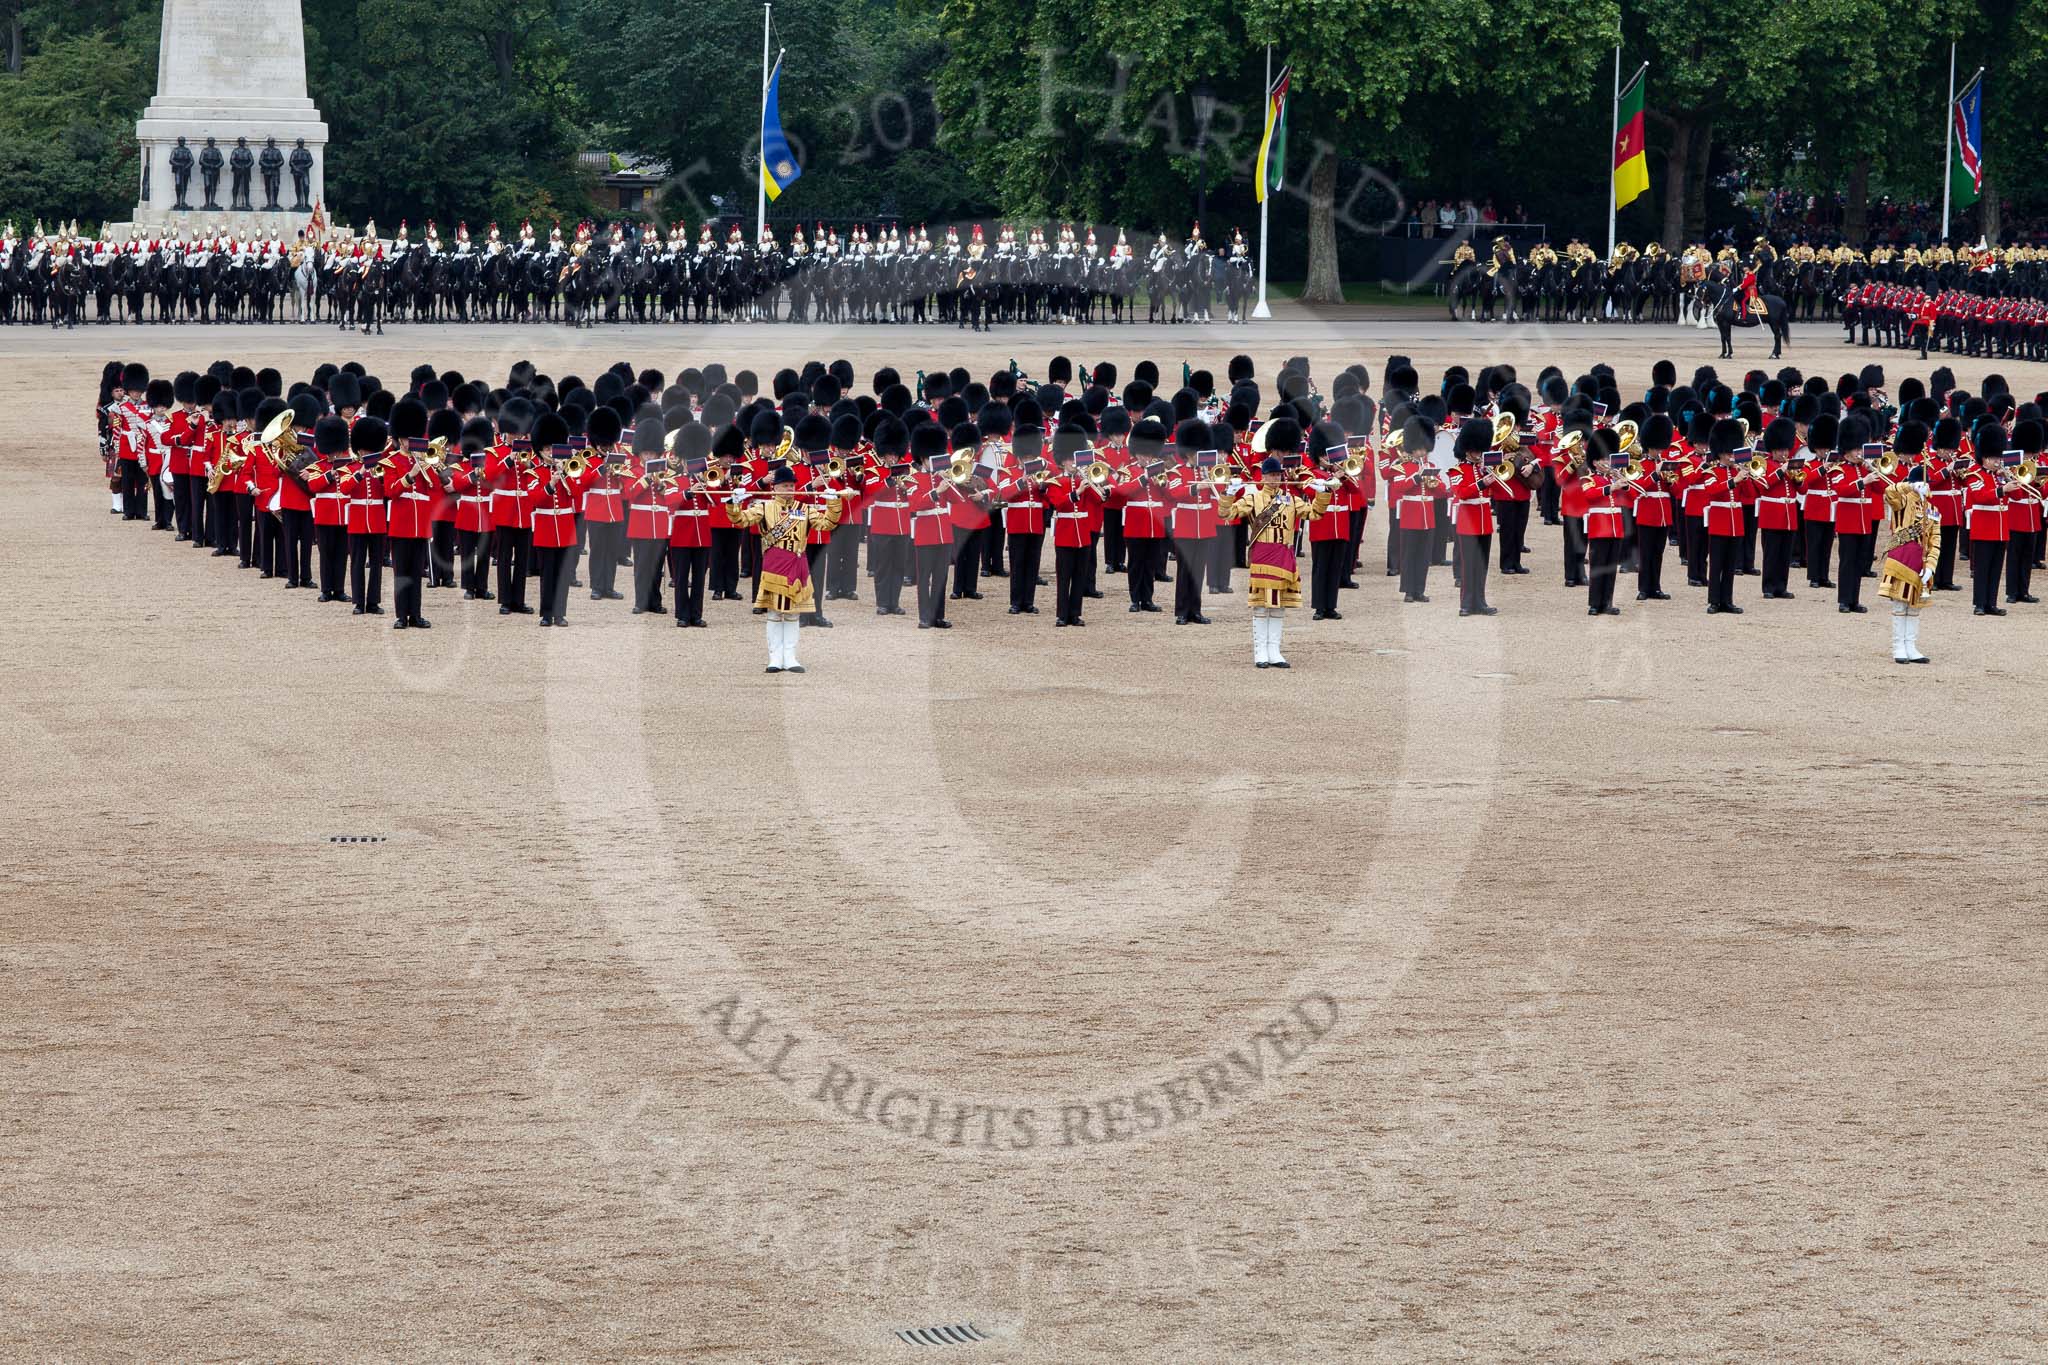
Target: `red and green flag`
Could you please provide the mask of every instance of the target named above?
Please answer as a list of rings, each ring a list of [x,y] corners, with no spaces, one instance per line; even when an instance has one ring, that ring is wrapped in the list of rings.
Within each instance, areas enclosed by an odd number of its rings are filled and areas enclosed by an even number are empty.
[[[1284,164],[1286,145],[1286,104],[1290,83],[1291,64],[1282,68],[1268,92],[1265,126],[1257,154],[1255,172],[1255,201],[1263,204],[1272,191],[1278,191],[1284,180]]]
[[[1647,65],[1617,97],[1615,121],[1616,131],[1613,166],[1614,205],[1618,210],[1649,189],[1644,132],[1644,91]]]

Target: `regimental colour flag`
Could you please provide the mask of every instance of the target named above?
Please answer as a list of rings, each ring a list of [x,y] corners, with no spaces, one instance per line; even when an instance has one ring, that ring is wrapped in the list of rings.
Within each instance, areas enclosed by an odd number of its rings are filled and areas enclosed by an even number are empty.
[[[762,120],[762,150],[760,171],[762,186],[768,199],[774,200],[801,176],[801,171],[784,131],[779,116],[779,86],[781,57],[779,53],[765,91]]]
[[[1270,193],[1279,189],[1284,180],[1284,163],[1286,148],[1286,105],[1290,84],[1291,64],[1282,68],[1268,92],[1265,127],[1256,158],[1255,175],[1255,201],[1264,203]]]
[[[1616,131],[1613,165],[1614,205],[1618,210],[1649,189],[1644,132],[1644,92],[1647,69],[1646,65],[1617,97],[1615,121]]]
[[[1952,204],[1956,207],[1966,207],[1977,202],[1982,190],[1982,141],[1981,116],[1982,75],[1980,71],[1957,97],[1951,106],[1950,117],[1953,156],[1950,163],[1950,187]]]

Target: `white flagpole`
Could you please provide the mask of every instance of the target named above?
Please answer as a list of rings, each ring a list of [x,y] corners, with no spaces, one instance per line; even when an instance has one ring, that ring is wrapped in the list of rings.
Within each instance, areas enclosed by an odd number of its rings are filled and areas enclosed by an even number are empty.
[[[1952,41],[1949,71],[1948,103],[1942,120],[1944,139],[1944,165],[1943,188],[1944,199],[1941,234],[1944,244],[1949,237],[1950,229],[1952,159],[1954,148],[1954,115],[1955,89],[1954,85],[1956,46]]]
[[[760,154],[760,164],[757,168],[757,224],[755,240],[758,244],[765,226],[765,213],[767,198],[765,191],[765,164],[766,104],[770,74],[770,49],[772,25],[772,0],[764,0],[763,60],[758,127]]]
[[[1270,191],[1262,185],[1258,188],[1260,197],[1258,298],[1252,313],[1253,318],[1266,319],[1272,316],[1267,299],[1267,252]],[[1272,49],[1270,43],[1266,47],[1265,72],[1265,86],[1269,114],[1272,83]]]
[[[1616,246],[1616,231],[1617,213],[1613,158],[1618,146],[1618,108],[1620,88],[1621,48],[1618,44],[1614,54],[1614,80],[1613,101],[1611,107],[1611,131],[1607,175],[1609,187],[1608,240],[1607,258],[1610,262],[1613,258]]]

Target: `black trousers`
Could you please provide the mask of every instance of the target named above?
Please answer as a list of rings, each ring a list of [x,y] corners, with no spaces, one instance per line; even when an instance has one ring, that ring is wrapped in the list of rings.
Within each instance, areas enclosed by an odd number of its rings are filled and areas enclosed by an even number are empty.
[[[163,477],[148,477],[145,469],[149,495],[154,514],[153,523],[156,528],[171,528],[174,523],[174,501],[172,495],[165,490]]]
[[[1564,537],[1564,565],[1565,587],[1580,587],[1584,581],[1584,566],[1587,555],[1587,540],[1583,518],[1567,516],[1563,519]]]
[[[2035,543],[2040,533],[2029,531],[2010,531],[2008,538],[2005,567],[2006,597],[2009,602],[2019,602],[2029,594],[2034,561],[2036,556]]]
[[[711,550],[707,547],[672,547],[668,549],[667,560],[675,598],[674,619],[685,623],[702,623],[705,594]]]
[[[638,538],[631,541],[633,561],[633,607],[643,612],[661,610],[660,593],[664,561],[669,547],[664,540],[652,538]],[[716,552],[714,548],[711,554],[714,570]]]
[[[482,597],[489,592],[488,568],[489,564],[489,533],[475,530],[458,530],[455,537],[459,564],[460,587],[466,592]]]
[[[429,556],[429,540],[421,537],[392,537],[391,542],[393,561],[394,607],[397,619],[407,621],[421,619],[423,605],[423,591]]]
[[[205,489],[205,475],[190,475],[191,519],[190,535],[193,545],[204,548],[210,546],[212,499]]]
[[[1745,574],[1756,572],[1758,567],[1756,550],[1759,525],[1756,506],[1753,504],[1743,507],[1745,528],[1741,572]]]
[[[954,578],[953,593],[962,596],[977,592],[982,561],[983,529],[968,530],[955,525],[953,529]]]
[[[1665,526],[1647,526],[1638,522],[1636,528],[1636,546],[1638,566],[1638,593],[1648,595],[1662,591],[1662,570],[1669,539],[1670,528]]]
[[[1450,514],[1447,497],[1435,497],[1435,509],[1436,525],[1432,537],[1432,561],[1434,566],[1451,566],[1450,552],[1454,541],[1454,517]]]
[[[1362,541],[1370,509],[1368,505],[1353,510],[1349,518],[1349,542],[1351,555],[1346,565],[1345,577],[1348,582],[1360,565]]]
[[[945,619],[948,572],[956,546],[945,544],[915,546],[916,588],[920,623],[928,626]]]
[[[858,554],[864,528],[858,524],[843,523],[835,527],[831,535],[827,560],[826,597],[858,601]]]
[[[1734,606],[1733,593],[1734,580],[1739,570],[1743,538],[1737,535],[1708,535],[1707,540],[1707,572],[1708,606],[1725,608]]]
[[[742,531],[739,552],[739,575],[749,581],[747,597],[750,602],[758,598],[762,565],[761,536],[757,531]]]
[[[138,461],[123,459],[118,462],[123,516],[128,519],[140,519],[146,516],[148,511],[147,475],[143,465]]]
[[[1312,611],[1326,615],[1338,609],[1338,597],[1341,584],[1349,568],[1350,545],[1348,539],[1311,542],[1310,594]]]
[[[1869,566],[1874,551],[1875,533],[1839,532],[1837,536],[1839,555],[1837,574],[1838,605],[1854,607],[1860,603],[1862,575]]]
[[[1804,555],[1808,586],[1816,588],[1827,586],[1827,573],[1830,562],[1834,529],[1832,521],[1808,519],[1803,522],[1805,549]]]
[[[456,587],[457,577],[455,544],[457,539],[454,522],[449,520],[438,520],[431,523],[429,587]]]
[[[191,474],[173,474],[173,508],[175,529],[179,537],[189,539],[194,536],[195,505],[197,500],[197,480]]]
[[[1033,534],[1009,533],[1010,558],[1009,571],[1010,605],[1022,611],[1034,610],[1036,590],[1045,538],[1044,532]]]
[[[1101,534],[1102,564],[1105,572],[1112,574],[1125,572],[1125,542],[1120,509],[1105,510],[1103,528]]]
[[[1056,619],[1069,622],[1081,620],[1084,600],[1082,595],[1093,559],[1093,547],[1063,546],[1055,549],[1055,583]]]
[[[1390,506],[1387,529],[1386,556],[1386,576],[1395,576],[1401,572],[1402,554],[1402,543],[1398,517],[1394,508]]]
[[[211,495],[212,509],[211,524],[212,542],[216,550],[233,554],[237,549],[239,536],[237,495],[223,488]]]
[[[1543,470],[1542,480],[1536,491],[1536,501],[1544,524],[1553,525],[1558,524],[1561,499],[1561,489],[1556,479],[1554,470],[1546,466]]]
[[[1499,564],[1504,574],[1521,571],[1523,549],[1532,504],[1528,501],[1501,499],[1493,503],[1500,544]]]
[[[257,507],[253,512],[253,551],[254,561],[265,576],[273,576],[276,570],[276,535],[280,524],[273,513]]]
[[[253,565],[255,561],[254,541],[256,512],[253,493],[240,492],[233,494],[234,522],[240,564],[245,567]]]
[[[383,570],[387,536],[382,533],[369,534],[353,534],[349,536],[350,572],[350,594],[353,604],[365,611],[381,610]]]
[[[1613,605],[1616,581],[1628,542],[1621,537],[1609,538],[1591,538],[1588,544],[1589,566],[1587,584],[1589,608],[1604,611]]]
[[[1461,610],[1475,612],[1487,607],[1485,591],[1493,544],[1493,536],[1464,534],[1456,537],[1458,549],[1460,602]]]
[[[1174,544],[1176,558],[1175,577],[1174,612],[1177,618],[1190,618],[1202,615],[1202,592],[1215,539],[1181,539]]]
[[[1955,586],[1953,580],[1959,545],[1962,539],[1960,526],[1943,525],[1936,572],[1933,585],[1936,589],[1953,590]]]
[[[878,608],[894,611],[899,607],[902,588],[911,570],[911,541],[907,535],[872,535],[868,538],[869,564],[874,576],[874,589]]]
[[[1706,585],[1706,518],[1702,516],[1688,516],[1683,534],[1679,540],[1679,547],[1686,557],[1686,583],[1699,587]]]
[[[615,591],[618,565],[626,558],[625,522],[592,522],[585,523],[590,557],[588,584],[594,594],[605,595]]]
[[[539,580],[540,612],[543,617],[559,620],[565,617],[569,589],[573,575],[572,568],[573,547],[536,547],[533,554],[537,562]]]
[[[315,526],[315,534],[319,549],[319,592],[323,598],[338,599],[345,595],[348,560],[348,538],[345,527],[339,524]]]
[[[509,608],[516,610],[526,607],[526,586],[532,549],[532,533],[530,528],[498,527],[494,532],[494,553],[497,563],[498,594],[501,609]]]
[[[980,531],[981,571],[986,576],[1003,576],[1005,572],[1004,557],[1005,529],[998,520]]]
[[[1401,588],[1404,596],[1425,596],[1434,534],[1430,529],[1404,529],[1400,531],[1401,551]]]
[[[1166,543],[1163,538],[1124,538],[1125,567],[1130,601],[1138,605],[1153,605],[1157,577],[1164,570]]]
[[[287,509],[281,512],[281,552],[284,572],[288,583],[293,586],[310,586],[312,582],[312,553],[313,523],[310,509]]]
[[[729,527],[713,527],[711,535],[711,562],[709,572],[709,588],[714,595],[736,593],[740,574],[740,551],[742,531]]]
[[[1209,591],[1221,594],[1229,591],[1233,566],[1232,557],[1236,532],[1241,526],[1226,525],[1219,526],[1217,536],[1203,543],[1207,548],[1207,585]]]
[[[1766,529],[1761,531],[1762,548],[1761,565],[1761,590],[1767,597],[1787,590],[1793,552],[1799,533],[1791,530],[1774,530]]]
[[[2006,541],[1974,537],[1971,542],[1971,557],[1973,580],[1972,597],[1975,610],[1990,611],[1997,608],[2002,566],[2007,552]]]
[[[1233,525],[1231,539],[1232,568],[1242,569],[1247,567],[1248,523],[1240,521]]]
[[[1084,584],[1082,591],[1085,596],[1099,596],[1098,579],[1098,571],[1100,563],[1102,532],[1091,533],[1089,548],[1083,562]]]

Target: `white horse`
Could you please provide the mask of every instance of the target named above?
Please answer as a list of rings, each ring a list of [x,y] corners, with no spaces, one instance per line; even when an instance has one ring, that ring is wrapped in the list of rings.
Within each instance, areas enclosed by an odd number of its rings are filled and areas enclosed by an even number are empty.
[[[314,322],[313,311],[317,303],[319,275],[324,253],[319,247],[308,247],[291,275],[291,287],[297,320],[302,323]]]

